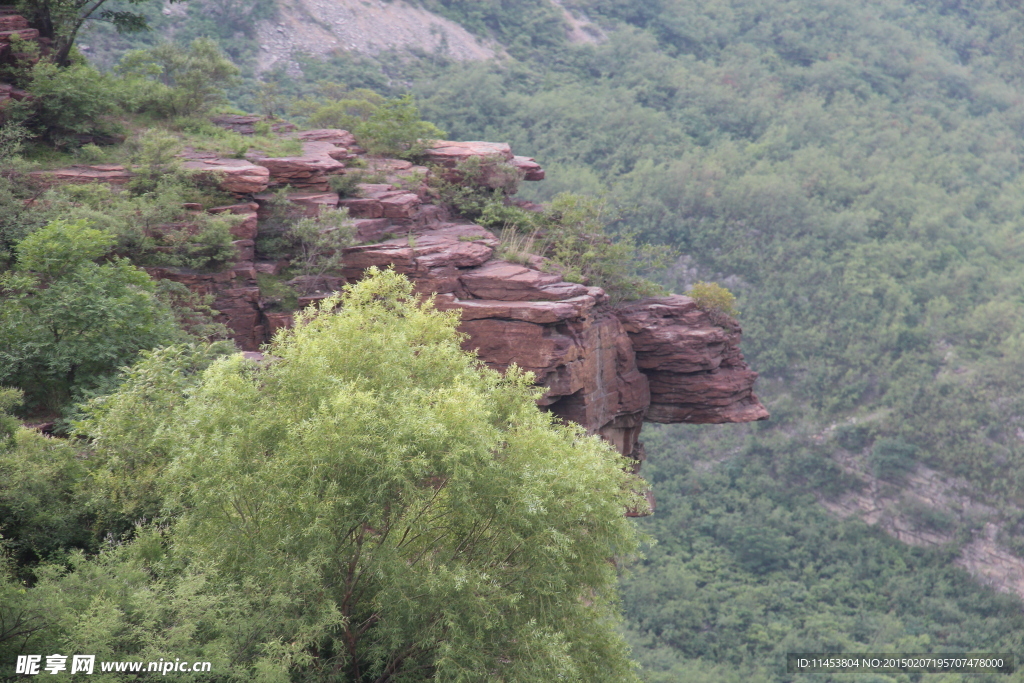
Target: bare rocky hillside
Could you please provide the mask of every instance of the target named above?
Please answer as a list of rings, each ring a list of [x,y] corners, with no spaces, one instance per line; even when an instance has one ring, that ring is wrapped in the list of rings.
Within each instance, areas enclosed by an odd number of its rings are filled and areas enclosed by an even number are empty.
[[[438,54],[457,61],[487,59],[495,56],[497,46],[478,39],[457,23],[413,5],[399,1],[386,3],[381,0],[280,0],[278,18],[273,21],[262,21],[256,27],[260,48],[256,72],[263,72],[283,61],[294,69],[293,54],[321,55],[341,50],[373,55],[382,51],[396,49],[421,51],[430,54]]]

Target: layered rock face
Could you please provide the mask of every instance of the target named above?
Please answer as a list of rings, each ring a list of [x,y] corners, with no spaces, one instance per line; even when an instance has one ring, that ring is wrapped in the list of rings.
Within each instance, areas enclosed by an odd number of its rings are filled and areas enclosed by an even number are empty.
[[[210,294],[240,349],[255,353],[277,330],[292,325],[292,313],[272,310],[258,283],[259,274],[278,275],[285,263],[254,261],[254,245],[271,198],[266,189],[286,185],[298,191],[288,194],[297,214],[314,215],[328,207],[346,207],[355,223],[359,244],[344,250],[342,272],[316,278],[293,278],[301,307],[361,278],[368,267],[391,268],[410,277],[419,295],[432,296],[438,309],[461,311],[464,346],[492,368],[503,372],[514,364],[532,373],[544,392],[539,404],[562,419],[574,421],[610,442],[638,468],[645,454],[638,438],[643,421],[705,423],[748,422],[769,417],[752,390],[757,376],[745,363],[739,347],[741,330],[734,320],[714,321],[687,296],[659,297],[612,307],[602,289],[565,281],[558,275],[542,270],[544,260],[533,256],[524,266],[498,257],[499,239],[485,228],[452,217],[445,207],[434,204],[422,177],[433,171],[454,179],[459,163],[478,156],[485,184],[491,169],[503,183],[511,166],[523,180],[543,178],[543,171],[532,159],[514,156],[508,145],[482,142],[440,142],[426,154],[435,171],[395,159],[365,159],[358,164],[385,178],[386,182],[359,185],[358,196],[343,198],[328,190],[328,176],[348,173],[347,161],[362,154],[351,135],[338,129],[287,133],[303,141],[304,155],[274,159],[251,153],[244,161],[191,153],[185,162],[187,168],[211,173],[223,189],[239,197],[239,203],[210,210],[245,216],[234,229],[239,262],[221,273],[199,273],[163,268],[149,270],[154,277],[173,279],[200,293]],[[123,182],[124,169],[92,167],[49,173],[64,182]]]

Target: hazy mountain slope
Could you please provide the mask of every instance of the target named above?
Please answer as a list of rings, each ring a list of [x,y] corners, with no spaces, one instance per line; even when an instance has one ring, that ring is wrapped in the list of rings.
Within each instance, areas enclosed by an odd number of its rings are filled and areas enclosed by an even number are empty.
[[[493,45],[475,37],[457,23],[405,2],[364,2],[360,0],[279,0],[276,19],[257,23],[256,36],[261,46],[256,66],[257,74],[283,60],[288,63],[292,54],[322,55],[339,50],[344,50],[373,55],[388,50],[412,50],[457,61],[489,59],[495,56]]]

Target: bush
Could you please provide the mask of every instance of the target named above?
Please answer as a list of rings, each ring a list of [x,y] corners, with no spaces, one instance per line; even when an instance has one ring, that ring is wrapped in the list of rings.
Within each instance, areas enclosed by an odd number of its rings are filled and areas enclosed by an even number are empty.
[[[30,131],[22,125],[14,121],[7,121],[0,124],[0,162],[13,158],[21,151],[24,141],[30,136]],[[4,111],[0,110],[0,122],[3,121],[2,115]]]
[[[114,78],[86,64],[74,64],[63,69],[48,61],[40,61],[33,66],[30,72],[30,83],[27,90],[34,96],[31,113],[26,123],[58,147],[78,146],[77,135],[95,135],[107,136],[117,131],[113,121],[104,119],[119,110],[121,92]]]
[[[363,121],[357,122],[352,131],[360,145],[373,155],[390,156],[406,159],[414,159],[422,155],[433,141],[444,137],[445,133],[432,124],[421,120],[418,109],[414,103],[411,94],[384,102],[379,106]]]
[[[872,467],[873,474],[880,479],[898,481],[914,469],[916,456],[918,451],[917,447],[897,437],[898,438],[882,438],[876,441],[872,450],[869,461]]]
[[[870,444],[873,437],[873,427],[866,424],[843,424],[837,428],[835,434],[839,446],[847,450],[858,452],[864,449]],[[775,416],[773,411],[773,421]]]
[[[175,267],[199,270],[216,270],[236,258],[230,229],[240,218],[229,214],[214,215],[183,209],[183,204],[199,198],[200,189],[191,184],[188,175],[170,173],[156,180],[155,191],[134,195],[129,191],[119,191],[104,185],[81,186],[64,188],[63,196],[54,198],[54,205],[62,208],[62,212],[72,218],[85,219],[113,237],[112,253],[132,260],[136,265]]]
[[[317,278],[342,266],[343,248],[353,245],[355,236],[355,226],[348,219],[347,209],[323,209],[316,217],[304,217],[298,221],[289,229],[288,234],[294,245],[291,256],[293,265],[300,275]]]
[[[372,184],[386,182],[386,175],[382,173],[375,173],[359,170],[353,170],[347,169],[345,173],[340,175],[333,175],[328,178],[329,185],[332,191],[338,193],[341,198],[353,197],[359,195],[359,190],[358,185],[365,183]]]
[[[671,252],[667,247],[638,246],[630,233],[620,234],[614,239],[605,232],[605,225],[612,217],[606,202],[596,198],[563,193],[554,198],[541,219],[543,238],[542,254],[556,263],[562,275],[566,280],[603,288],[614,302],[664,294],[664,288],[640,276],[639,272],[664,267],[670,261]]]
[[[187,51],[174,43],[166,43],[151,49],[133,51],[126,54],[117,69],[128,77],[152,79],[150,87],[142,92],[136,105],[138,109],[151,110],[161,115],[193,117],[206,113],[215,105],[225,102],[225,89],[237,81],[240,71],[224,54],[213,40],[206,38],[196,38]]]
[[[715,283],[708,283],[701,281],[695,283],[687,293],[695,302],[698,307],[709,315],[716,324],[722,324],[726,319],[738,315],[735,306],[735,296],[727,289]]]
[[[350,92],[331,88],[324,99],[306,99],[295,102],[291,108],[293,114],[304,119],[307,125],[312,128],[335,128],[352,130],[358,125],[365,122],[383,105],[387,103],[387,99],[381,95],[368,89],[357,89]]]
[[[108,253],[114,242],[114,237],[108,233],[101,230],[94,229],[88,221],[84,220],[69,221],[57,219],[23,239],[16,247],[18,270],[31,271],[48,278],[53,278],[66,271],[75,269]]]
[[[0,452],[13,445],[14,436],[21,422],[13,416],[14,411],[23,403],[24,393],[21,389],[0,386]]]
[[[94,386],[134,358],[138,351],[182,339],[184,334],[176,327],[172,313],[155,295],[155,285],[148,275],[121,258],[99,265],[91,260],[105,251],[110,243],[109,237],[81,222],[54,221],[17,245],[18,269],[0,275],[0,382],[23,388],[32,406],[54,411],[64,407],[73,395]]]

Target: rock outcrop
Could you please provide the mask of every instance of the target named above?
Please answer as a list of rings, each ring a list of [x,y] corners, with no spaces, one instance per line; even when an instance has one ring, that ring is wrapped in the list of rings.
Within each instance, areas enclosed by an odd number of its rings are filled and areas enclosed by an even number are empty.
[[[324,298],[348,282],[359,280],[368,267],[391,268],[410,277],[419,295],[432,296],[439,310],[460,310],[464,347],[500,372],[514,364],[532,373],[543,392],[539,404],[564,420],[573,421],[602,436],[639,466],[645,455],[639,436],[643,421],[709,423],[746,422],[769,417],[752,391],[757,375],[747,367],[739,347],[741,329],[733,320],[714,320],[686,296],[652,298],[613,307],[603,289],[565,281],[560,275],[542,270],[544,260],[533,256],[523,264],[500,258],[500,240],[485,228],[451,216],[445,207],[431,203],[431,191],[422,181],[429,169],[396,159],[363,159],[359,164],[387,181],[357,185],[358,195],[342,198],[327,189],[328,176],[347,173],[346,164],[362,152],[347,131],[321,130],[286,134],[302,141],[304,155],[278,159],[251,152],[246,159],[225,159],[207,154],[188,153],[184,167],[211,174],[223,189],[241,198],[238,203],[209,210],[245,217],[232,230],[239,261],[222,273],[202,273],[166,268],[148,269],[152,277],[172,279],[214,299],[214,305],[241,350],[254,353],[279,330],[293,324],[292,310],[281,310],[280,287],[290,288],[300,307]],[[286,195],[296,215],[314,216],[326,208],[345,207],[355,222],[358,244],[343,250],[340,273],[281,278],[286,262],[256,261],[255,245],[262,225],[274,212],[275,195],[264,191],[285,184],[295,190]],[[515,157],[507,144],[444,141],[429,151],[427,157],[441,174],[457,173],[458,164],[477,157],[481,170],[494,165],[496,176],[510,173],[526,180],[543,178],[543,170],[531,158]],[[47,172],[39,178],[48,182],[123,182],[131,173],[124,168],[93,166]],[[279,278],[274,298],[259,288],[262,274]]]

